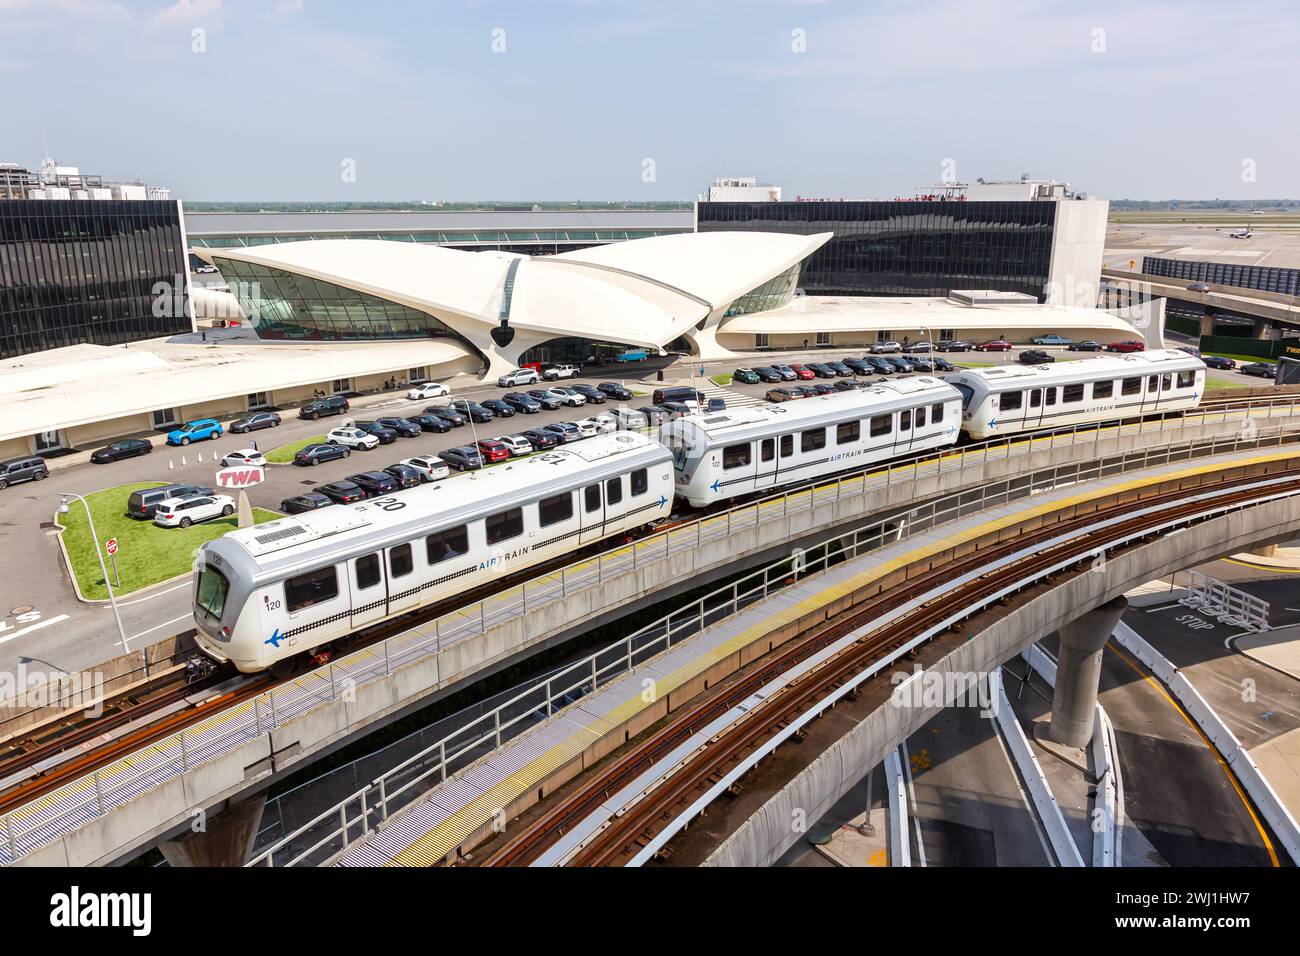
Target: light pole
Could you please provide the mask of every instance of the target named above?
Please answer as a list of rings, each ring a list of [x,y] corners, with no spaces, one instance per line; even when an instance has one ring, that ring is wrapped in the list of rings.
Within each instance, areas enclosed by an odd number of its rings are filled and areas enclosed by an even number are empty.
[[[110,581],[88,503],[83,496],[71,493],[60,493],[61,501],[57,512],[62,515],[68,514],[70,510],[67,502],[72,498],[80,501],[85,509],[96,555],[104,577],[104,581],[109,597],[124,653],[129,655],[130,651],[113,590]],[[148,677],[147,653],[145,659],[145,676]]]

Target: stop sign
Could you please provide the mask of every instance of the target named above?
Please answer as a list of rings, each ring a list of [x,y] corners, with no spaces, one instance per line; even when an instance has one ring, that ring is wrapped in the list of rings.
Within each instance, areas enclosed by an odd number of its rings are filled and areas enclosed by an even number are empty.
[[[118,549],[118,543],[116,538],[111,538],[106,542],[105,549],[110,556],[116,554]]]

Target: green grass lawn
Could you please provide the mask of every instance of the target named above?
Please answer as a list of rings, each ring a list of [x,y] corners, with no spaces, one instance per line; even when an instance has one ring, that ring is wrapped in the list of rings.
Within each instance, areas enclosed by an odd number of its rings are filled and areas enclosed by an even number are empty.
[[[201,545],[237,528],[237,514],[194,525],[187,529],[159,527],[150,521],[129,518],[125,514],[127,499],[132,492],[165,483],[154,481],[121,485],[86,496],[101,543],[116,537],[119,546],[116,562],[121,584],[114,586],[115,595],[123,595],[190,571],[196,549]],[[82,594],[89,599],[106,599],[108,595],[87,523],[85,508],[79,501],[69,501],[69,514],[56,516],[64,529],[62,539]],[[281,517],[273,512],[255,508],[253,514],[256,524]],[[105,565],[112,576],[112,560],[105,554]]]
[[[1240,364],[1250,364],[1258,362],[1267,362],[1272,364],[1276,364],[1276,359],[1244,354],[1224,352],[1203,352],[1202,356],[1216,356],[1226,358],[1237,362]]]
[[[304,447],[311,444],[326,443],[327,435],[321,434],[309,438],[279,446],[265,453],[268,463],[291,463],[295,454]]]
[[[1206,383],[1206,391],[1222,390],[1237,389],[1243,387],[1237,383],[1212,376],[1207,376]]]
[[[730,385],[733,380],[733,373],[721,373],[708,378],[715,386],[724,387]]]

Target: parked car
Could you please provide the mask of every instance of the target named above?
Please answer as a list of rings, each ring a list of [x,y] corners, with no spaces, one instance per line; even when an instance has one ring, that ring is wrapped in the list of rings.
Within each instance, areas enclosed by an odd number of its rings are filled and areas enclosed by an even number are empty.
[[[410,400],[421,400],[442,397],[449,397],[451,393],[447,386],[436,382],[427,382],[415,386],[408,390],[405,396]]]
[[[306,420],[317,420],[321,417],[344,414],[350,410],[350,404],[344,396],[333,396],[312,401],[303,406],[299,409],[298,418]]]
[[[1193,282],[1186,287],[1188,291],[1192,291],[1200,293],[1210,293],[1213,291],[1210,284],[1203,282]]]
[[[426,414],[435,416],[441,418],[449,423],[453,427],[459,427],[464,426],[467,422],[467,418],[458,411],[450,406],[429,406],[424,409]]]
[[[508,388],[516,388],[520,386],[535,384],[540,381],[540,377],[535,369],[529,368],[523,368],[510,371],[500,376],[497,381],[498,386]]]
[[[564,444],[580,440],[583,436],[579,428],[571,422],[554,422],[543,426],[542,430],[554,435],[559,439],[560,443]]]
[[[586,404],[586,398],[575,390],[571,388],[557,386],[550,390],[552,394],[558,397],[562,404],[572,407],[579,407]]]
[[[1239,370],[1242,374],[1254,376],[1270,378],[1276,378],[1277,366],[1264,362],[1254,362],[1242,366]]]
[[[804,397],[798,390],[785,387],[774,387],[765,393],[765,399],[770,402],[779,403],[798,399]]]
[[[1056,357],[1044,351],[1037,349],[1027,349],[1019,353],[1017,360],[1020,364],[1033,365],[1038,365],[1052,363],[1056,361]]]
[[[726,400],[717,396],[708,398],[707,406],[702,410],[708,412],[716,412],[726,410]]]
[[[294,496],[284,499],[280,502],[280,511],[286,514],[297,514],[312,511],[335,504],[335,501],[328,496],[319,492],[310,492]]]
[[[546,410],[554,410],[561,407],[561,400],[559,396],[546,389],[528,390],[528,396],[536,401]]]
[[[380,445],[380,438],[358,427],[345,426],[334,429],[327,433],[328,443],[352,449],[370,450],[376,448]]]
[[[483,467],[483,461],[476,447],[466,445],[452,448],[439,453],[438,457],[452,469],[460,471],[479,469]]]
[[[797,380],[804,381],[813,380],[816,376],[815,372],[811,369],[803,365],[793,365],[792,368],[795,371]]]
[[[944,339],[937,343],[936,350],[944,352],[963,352],[972,350],[973,346],[969,342],[958,339]]]
[[[1197,348],[1189,346],[1179,346],[1177,349],[1195,357],[1201,357],[1201,351]]]
[[[572,423],[579,431],[582,438],[586,438],[595,437],[600,430],[592,418],[585,419],[580,419]]]
[[[534,449],[532,444],[527,438],[522,435],[508,435],[499,437],[497,441],[507,448],[511,457],[520,457],[528,455],[532,453]]]
[[[871,346],[870,351],[873,354],[902,353],[902,344],[896,341],[884,341],[878,342]]]
[[[153,517],[159,503],[168,499],[199,495],[210,495],[214,492],[211,487],[172,483],[139,490],[130,494],[127,501],[126,513],[128,517],[149,519]]]
[[[973,346],[978,351],[991,352],[995,351],[1002,352],[1009,351],[1012,347],[1011,343],[1003,338],[986,341]]]
[[[1053,333],[1037,336],[1032,339],[1032,344],[1043,346],[1067,346],[1072,344],[1072,340]]]
[[[873,372],[873,367],[867,360],[854,358],[844,359],[843,363],[859,375],[871,375]]]
[[[816,378],[834,378],[835,374],[834,370],[824,363],[809,363],[806,367],[812,371]]]
[[[617,383],[607,382],[603,382],[596,386],[601,392],[614,399],[621,401],[629,401],[634,397],[632,391]]]
[[[892,375],[898,373],[898,368],[893,365],[888,359],[881,357],[872,357],[867,360],[875,372],[885,375]]]
[[[478,402],[462,399],[456,399],[450,404],[453,409],[477,423],[485,423],[493,420],[494,414],[491,410]]]
[[[1128,353],[1144,351],[1145,347],[1143,342],[1135,340],[1125,340],[1108,343],[1104,349],[1109,352],[1124,353]]]
[[[515,392],[504,395],[501,400],[511,407],[514,411],[526,414],[536,414],[542,410],[541,404],[535,399],[525,394]]]
[[[360,487],[368,499],[392,493],[400,488],[396,478],[384,471],[368,471],[347,476],[348,480]]]
[[[552,433],[539,428],[525,430],[520,436],[527,440],[535,450],[543,450],[554,447],[560,443],[560,439]]]
[[[223,467],[253,466],[260,467],[266,467],[267,463],[265,456],[262,452],[254,448],[247,448],[228,453],[221,458],[220,462]]]
[[[856,379],[846,378],[840,379],[833,383],[835,391],[844,392],[857,390],[860,386]]]
[[[125,458],[142,456],[151,453],[153,445],[145,439],[124,439],[101,448],[92,453],[90,461],[97,464],[113,462]]]
[[[398,434],[396,430],[385,426],[376,421],[356,421],[354,427],[376,438],[380,444],[390,444],[396,441]]]
[[[783,380],[781,374],[773,368],[766,366],[754,367],[753,371],[761,383],[766,384],[780,384]]]
[[[557,381],[563,379],[577,378],[582,372],[578,366],[567,364],[558,364],[544,370],[541,376],[548,381]]]
[[[770,367],[780,374],[783,381],[793,381],[797,379],[797,375],[791,365],[785,364],[775,364]]]
[[[268,428],[278,427],[281,423],[281,418],[278,414],[271,412],[254,414],[237,420],[230,424],[229,429],[231,433],[238,434]]]
[[[409,420],[419,426],[422,432],[440,434],[448,432],[453,428],[451,422],[439,416],[424,414],[410,417]]]
[[[445,461],[433,456],[417,456],[402,460],[399,464],[409,467],[415,470],[425,482],[440,480],[449,476],[450,470]]]
[[[669,421],[672,417],[672,412],[662,406],[651,404],[634,410],[641,415],[644,420],[646,426],[657,426]]]
[[[399,488],[404,489],[419,486],[424,480],[422,473],[416,469],[403,463],[395,463],[382,470],[396,480]]]
[[[833,361],[825,363],[838,377],[850,377],[855,374],[852,368],[851,368],[844,363],[839,361]]]
[[[913,363],[911,359],[905,356],[888,356],[883,359],[888,362],[899,372],[905,374],[909,374],[916,371],[916,367]]]
[[[235,508],[233,499],[226,495],[192,495],[192,496],[168,498],[158,503],[153,516],[153,522],[159,526],[187,528],[196,523],[233,514]]]
[[[1212,355],[1207,355],[1202,357],[1202,361],[1210,368],[1222,370],[1231,370],[1236,368],[1236,361],[1222,356]]]
[[[931,371],[942,372],[949,372],[955,370],[955,366],[942,357],[935,355],[928,358],[932,366]]]
[[[377,420],[377,424],[394,432],[397,436],[406,438],[419,436],[423,430],[419,424],[411,420],[401,417],[384,417]]]
[[[618,421],[610,413],[600,413],[588,419],[595,423],[599,433],[603,434],[612,433],[618,430]],[[711,399],[710,404],[715,401],[721,401],[721,399]],[[710,410],[718,410],[711,407]]]
[[[306,446],[296,452],[292,463],[299,466],[312,466],[317,465],[324,461],[329,461],[348,457],[351,452],[350,447],[337,443],[319,443]]]
[[[812,388],[818,395],[827,395],[834,394],[836,390],[835,384],[827,382],[817,382],[808,387]]]
[[[581,395],[591,404],[604,404],[607,400],[607,396],[597,388],[586,384],[579,384],[572,387],[572,391],[576,392]]]
[[[365,500],[366,494],[362,488],[350,480],[341,480],[318,486],[316,490],[320,493],[328,497],[337,504],[350,504]]]
[[[751,368],[738,368],[733,371],[732,377],[733,383],[750,384],[759,384],[761,380],[758,374]]]
[[[483,406],[491,411],[496,418],[506,418],[513,417],[515,410],[512,405],[499,399],[489,399],[482,402]]]
[[[1067,350],[1072,351],[1087,351],[1092,352],[1101,351],[1103,347],[1100,343],[1094,340],[1085,340],[1080,342],[1074,342],[1067,346]]]
[[[907,353],[925,353],[932,351],[932,343],[927,340],[918,340],[904,346],[903,351]]]
[[[166,439],[167,444],[183,446],[188,445],[193,441],[204,440],[214,440],[220,437],[224,431],[219,422],[214,419],[201,419],[186,423],[168,433]]]
[[[42,480],[49,475],[47,463],[37,455],[13,458],[0,462],[0,491],[11,485],[31,480]]]
[[[510,451],[508,447],[498,440],[492,439],[481,439],[474,444],[483,460],[488,463],[493,463],[506,460],[510,457]]]

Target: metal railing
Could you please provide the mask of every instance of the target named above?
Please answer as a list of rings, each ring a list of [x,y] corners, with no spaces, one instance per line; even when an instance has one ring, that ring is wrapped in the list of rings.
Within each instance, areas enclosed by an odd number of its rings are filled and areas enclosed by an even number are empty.
[[[568,704],[587,696],[685,639],[804,578],[950,521],[1060,487],[1160,465],[1250,448],[1280,446],[1300,442],[1300,433],[1288,430],[1266,435],[1261,429],[1250,441],[1211,439],[1114,456],[1085,463],[1074,463],[947,495],[918,507],[897,509],[851,531],[835,530],[823,543],[774,562],[708,594],[548,677],[395,767],[255,856],[248,865],[313,865],[326,862],[376,830],[394,814],[420,798],[430,786],[440,785]]]
[[[1193,569],[1188,573],[1190,577],[1187,592],[1178,603],[1217,618],[1223,623],[1238,626],[1250,632],[1269,631],[1271,627],[1269,622],[1270,602]]]

